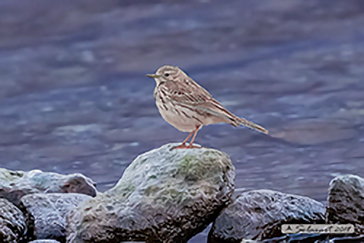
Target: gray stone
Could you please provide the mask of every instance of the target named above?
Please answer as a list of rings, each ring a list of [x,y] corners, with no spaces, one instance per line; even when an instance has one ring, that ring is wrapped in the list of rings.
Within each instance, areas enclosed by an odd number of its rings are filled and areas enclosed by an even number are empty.
[[[33,170],[28,172],[20,171],[13,171],[2,168],[0,168],[0,198],[5,198],[11,202],[18,206],[21,198],[25,195],[35,193],[79,193],[92,196],[96,196],[96,184],[90,179],[79,173],[66,175],[49,172],[43,172],[39,170]]]
[[[115,242],[135,240],[140,240],[148,242],[186,242],[193,236],[204,229],[209,223],[213,221],[221,210],[229,202],[233,193],[235,169],[227,155],[217,150],[204,148],[200,149],[176,150],[170,149],[177,144],[168,144],[139,156],[131,163],[116,186],[103,194],[97,196],[74,210],[68,215],[67,230],[67,242],[77,243],[82,242]]]
[[[0,198],[0,242],[5,243],[16,243],[23,239],[27,232],[27,228],[24,215],[17,207],[7,200]]]
[[[364,234],[364,179],[358,176],[354,175],[345,175],[341,176],[338,176],[331,181],[328,192],[328,204],[326,210],[326,219],[328,223],[350,223],[354,224],[355,231],[359,234]]]
[[[270,190],[254,190],[242,193],[238,198],[223,211],[215,221],[209,235],[209,242],[231,242],[244,240],[262,240],[282,236],[280,225],[287,223],[324,223],[324,219],[325,207],[320,203],[307,197],[283,193]]]
[[[51,193],[47,194],[32,194],[26,195],[21,199],[20,208],[25,212],[28,219],[33,222],[34,227],[33,231],[36,239],[55,239],[64,242],[65,240],[65,230],[66,214],[80,204],[87,200],[91,199],[92,197],[83,194],[69,193]]]
[[[48,239],[43,239],[41,240],[35,240],[27,243],[61,243],[59,241]]]

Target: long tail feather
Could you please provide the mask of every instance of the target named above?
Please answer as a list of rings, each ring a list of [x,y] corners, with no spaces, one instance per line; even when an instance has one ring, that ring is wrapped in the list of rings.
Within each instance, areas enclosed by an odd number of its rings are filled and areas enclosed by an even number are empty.
[[[209,101],[212,103],[204,103],[205,107],[201,105],[199,105],[195,106],[195,108],[202,110],[217,117],[219,117],[225,122],[232,124],[232,125],[238,127],[236,126],[242,125],[257,131],[265,134],[269,134],[268,130],[252,122],[240,117],[235,116],[235,115],[230,112],[225,108],[217,101],[213,99]],[[211,106],[210,107],[206,107],[207,104]]]
[[[240,118],[239,116],[238,120],[239,124],[247,127],[257,131],[265,134],[269,134],[268,130],[259,125],[256,124],[243,118]]]

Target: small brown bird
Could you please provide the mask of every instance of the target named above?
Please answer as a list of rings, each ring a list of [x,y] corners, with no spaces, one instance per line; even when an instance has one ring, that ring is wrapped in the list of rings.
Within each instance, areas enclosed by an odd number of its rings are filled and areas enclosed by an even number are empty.
[[[156,86],[154,90],[154,96],[157,106],[162,117],[166,121],[177,129],[183,132],[190,132],[186,139],[178,146],[172,148],[175,149],[202,148],[193,144],[198,130],[207,125],[219,123],[229,123],[235,127],[242,125],[263,133],[268,134],[266,129],[243,118],[238,117],[230,112],[211,96],[209,92],[199,85],[178,67],[166,65],[159,68],[155,74],[148,74],[145,76],[154,78],[156,82]],[[193,136],[188,146],[185,144],[193,134]]]

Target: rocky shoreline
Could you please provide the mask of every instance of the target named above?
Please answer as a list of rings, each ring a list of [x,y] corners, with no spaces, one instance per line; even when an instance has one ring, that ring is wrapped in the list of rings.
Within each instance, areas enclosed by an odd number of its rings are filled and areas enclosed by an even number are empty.
[[[90,179],[80,174],[64,175],[36,170],[28,172],[0,169],[0,210],[0,242],[24,242],[41,243],[70,242],[74,243],[89,242],[122,242],[131,241],[154,242],[186,242],[194,236],[209,227],[208,242],[330,242],[361,242],[364,231],[364,179],[354,175],[338,176],[331,181],[328,190],[328,199],[326,205],[307,197],[268,190],[250,190],[234,194],[235,169],[228,155],[220,151],[208,148],[185,150],[170,150],[176,144],[168,144],[139,156],[130,164],[117,184],[111,189],[103,193],[97,192],[95,183]],[[286,223],[297,224],[350,223],[355,226],[355,233],[350,235],[305,235],[295,234],[285,235],[281,233],[281,225]]]

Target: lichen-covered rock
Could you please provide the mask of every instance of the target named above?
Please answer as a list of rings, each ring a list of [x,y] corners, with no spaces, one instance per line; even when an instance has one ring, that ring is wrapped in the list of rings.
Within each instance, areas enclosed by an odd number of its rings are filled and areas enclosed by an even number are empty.
[[[5,243],[18,243],[27,233],[27,229],[24,215],[17,207],[7,200],[0,198],[0,242]]]
[[[177,144],[168,144],[139,156],[135,159],[125,171],[122,177],[115,187],[104,193],[97,196],[74,210],[68,215],[67,234],[67,242],[77,243],[84,242],[115,242],[135,240],[150,242],[171,242],[175,243],[186,242],[193,236],[204,229],[209,223],[213,221],[222,208],[229,202],[233,192],[234,168],[228,156],[220,151],[205,148],[199,149],[170,149]]]
[[[223,211],[215,221],[209,235],[209,242],[239,242],[244,239],[249,240],[260,240],[282,236],[281,229],[281,225],[287,223],[324,223],[324,217],[325,209],[324,205],[310,198],[296,195],[288,194],[270,190],[252,190],[241,194],[238,198]]]
[[[364,179],[358,176],[354,175],[344,175],[334,178],[330,183],[328,194],[328,203],[326,211],[326,219],[327,223],[342,223],[340,224],[350,223],[354,225],[355,231],[358,234],[364,234]]]
[[[87,200],[91,199],[92,197],[83,194],[71,193],[50,193],[48,194],[32,194],[26,195],[21,199],[20,208],[24,211],[27,218],[32,221],[34,235],[36,239],[55,239],[64,242],[65,240],[65,232],[66,214],[80,204]]]
[[[37,170],[33,170],[28,172],[20,171],[13,171],[1,168],[0,169],[0,198],[5,198],[11,202],[18,206],[21,198],[25,195],[35,193],[79,193],[92,196],[96,196],[96,184],[90,179],[79,173],[67,175],[57,174],[59,173],[44,172]]]

